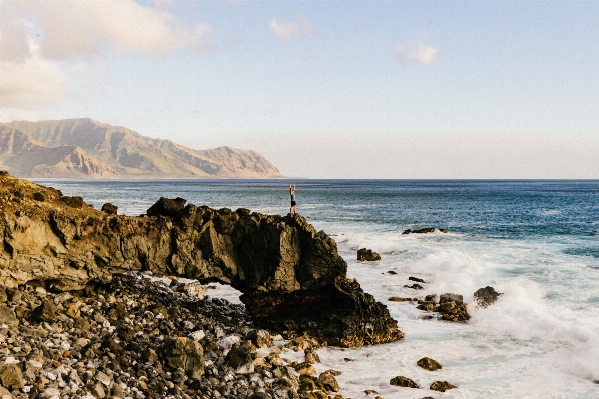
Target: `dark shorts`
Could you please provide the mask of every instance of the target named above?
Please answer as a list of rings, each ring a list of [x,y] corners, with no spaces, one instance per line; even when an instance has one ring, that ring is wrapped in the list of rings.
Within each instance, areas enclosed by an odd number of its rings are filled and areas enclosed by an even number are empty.
[[[296,206],[296,201],[291,200],[293,201],[291,201],[291,206]]]

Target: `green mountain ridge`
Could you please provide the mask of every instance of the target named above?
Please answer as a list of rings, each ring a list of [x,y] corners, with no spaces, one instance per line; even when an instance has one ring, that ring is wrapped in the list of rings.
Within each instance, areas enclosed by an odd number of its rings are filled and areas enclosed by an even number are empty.
[[[34,122],[18,121],[0,125],[0,143],[17,142],[20,150],[16,152],[6,144],[0,144],[0,165],[14,174],[24,177],[38,177],[40,173],[47,177],[119,177],[204,178],[216,177],[227,178],[264,178],[283,177],[278,170],[259,153],[231,148],[226,146],[208,150],[194,150],[167,140],[156,139],[144,136],[124,127],[108,125],[89,118]],[[54,157],[37,162],[33,153],[64,153],[67,149],[55,150],[64,147],[72,149],[67,159]]]

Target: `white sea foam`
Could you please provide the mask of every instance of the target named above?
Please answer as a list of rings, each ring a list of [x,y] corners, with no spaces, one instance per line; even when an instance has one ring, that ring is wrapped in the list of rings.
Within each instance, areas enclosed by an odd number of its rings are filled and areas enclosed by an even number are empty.
[[[357,233],[348,231],[333,237],[337,240],[340,254],[348,261],[348,275],[359,280],[363,289],[388,305],[391,313],[407,337],[402,341],[380,346],[346,350],[331,347],[321,353],[321,368],[336,368],[344,373],[339,377],[343,396],[364,397],[364,389],[374,389],[383,397],[419,398],[426,396],[439,397],[427,387],[435,380],[446,380],[460,387],[442,394],[446,398],[592,398],[599,394],[599,387],[591,381],[599,378],[599,305],[591,300],[599,287],[591,277],[598,272],[560,253],[563,245],[542,240],[483,240],[439,234],[403,236],[396,232],[379,232]],[[390,295],[409,297],[446,292],[463,294],[473,318],[465,324],[419,319],[424,313],[411,304],[386,301]],[[474,290],[489,285],[504,293],[495,304],[485,309],[477,308],[473,300]],[[355,262],[355,250],[362,247],[370,248],[384,255],[380,262]],[[392,387],[388,380],[401,374],[415,380],[426,391]],[[441,362],[445,368],[433,374],[416,366],[416,361],[425,355]],[[427,281],[422,292],[406,288],[409,276],[417,276]],[[396,270],[397,275],[386,274],[387,270]],[[346,362],[342,359],[350,357],[353,361]]]

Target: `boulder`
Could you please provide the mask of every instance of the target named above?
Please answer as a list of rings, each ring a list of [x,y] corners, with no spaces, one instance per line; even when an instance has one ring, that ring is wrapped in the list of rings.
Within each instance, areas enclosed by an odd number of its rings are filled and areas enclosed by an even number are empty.
[[[251,340],[257,348],[262,348],[269,347],[273,345],[271,334],[266,330],[253,330],[248,334],[247,338]]]
[[[58,310],[53,301],[46,300],[42,302],[42,304],[35,308],[31,313],[30,317],[31,321],[40,323],[41,322],[53,322],[56,318]]]
[[[118,207],[110,203],[104,203],[101,209],[102,212],[113,215],[117,215]]]
[[[248,374],[254,372],[254,365],[252,362],[252,350],[250,346],[247,342],[248,341],[244,341],[239,344],[236,344],[231,348],[226,357],[226,365],[234,370],[234,374]]]
[[[436,361],[435,360],[428,357],[424,357],[417,361],[417,365],[425,369],[430,371],[434,371],[442,368],[441,364]]]
[[[147,210],[147,216],[162,216],[173,217],[183,210],[186,202],[186,200],[182,198],[170,199],[162,197]]]
[[[319,357],[316,351],[315,352],[313,348],[309,348],[304,350],[304,354],[305,362],[308,363],[312,364],[319,363],[320,361]]]
[[[369,249],[363,248],[362,248],[357,251],[357,260],[360,261],[376,261],[381,260],[381,258],[379,254]]]
[[[408,279],[411,281],[412,281],[423,283],[427,283],[424,280],[416,277],[410,276]]]
[[[21,369],[20,363],[12,363],[0,365],[0,384],[4,387],[10,389],[19,389],[23,387],[23,377]]]
[[[447,293],[440,295],[440,303],[448,302],[452,302],[452,301],[459,305],[463,304],[463,296],[458,294]]]
[[[498,293],[493,287],[487,286],[488,287],[478,289],[474,294],[474,298],[478,306],[485,308],[494,303],[502,293]]]
[[[320,374],[316,380],[316,385],[324,391],[329,392],[339,392],[340,388],[336,380],[332,374],[326,371]]]
[[[433,227],[429,227],[427,228],[423,228],[415,230],[411,230],[411,229],[404,230],[402,234],[409,234],[414,233],[419,234],[432,233],[438,230],[439,231],[443,233],[447,233],[447,230],[443,229],[438,229]]]
[[[404,285],[405,288],[410,288],[416,290],[422,290],[424,287],[419,284],[414,284],[410,286],[408,285]]]
[[[441,392],[445,392],[445,391],[458,387],[451,384],[446,381],[436,381],[431,384],[430,389],[433,390]]]
[[[396,386],[411,388],[419,388],[418,384],[415,383],[412,379],[402,376],[397,376],[390,380],[390,384]]]
[[[195,379],[199,378],[204,372],[204,358],[202,346],[197,342],[191,339],[184,337],[178,337],[168,340],[165,344],[163,350],[163,354],[166,364],[173,369],[182,368],[188,373],[190,378]]]
[[[4,304],[0,304],[0,325],[4,324],[8,326],[9,327],[14,327],[18,326],[19,322],[14,312]]]

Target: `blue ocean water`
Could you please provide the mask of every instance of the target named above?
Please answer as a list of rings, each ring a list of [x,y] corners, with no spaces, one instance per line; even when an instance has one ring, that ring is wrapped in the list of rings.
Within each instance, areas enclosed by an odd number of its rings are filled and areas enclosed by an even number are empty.
[[[344,397],[365,398],[364,390],[373,389],[385,398],[420,398],[424,396],[452,398],[594,398],[599,394],[599,350],[599,181],[299,180],[295,182],[299,213],[317,228],[329,233],[337,242],[339,252],[348,263],[348,274],[358,279],[365,290],[387,305],[407,338],[397,343],[344,351],[335,348],[321,349],[321,369],[333,368],[343,372],[339,379]],[[67,195],[79,195],[99,209],[106,201],[117,205],[121,214],[140,215],[160,197],[181,197],[197,205],[235,209],[241,207],[264,213],[285,214],[289,211],[288,180],[53,180],[39,179],[39,183],[55,187]],[[409,303],[388,302],[390,296],[412,297],[444,292],[462,293],[473,317],[467,325],[420,319],[425,313]],[[496,304],[486,309],[475,308],[472,295],[475,290],[489,285],[504,293]],[[356,250],[364,246],[382,254],[381,262],[363,263],[355,261]],[[415,361],[424,356],[433,357],[444,365],[443,370],[433,373],[418,368]],[[399,374],[414,379],[423,389],[415,390],[390,386],[388,381]],[[459,388],[442,394],[427,389],[434,380],[447,380]],[[405,287],[408,275],[426,279],[425,290],[417,291]],[[406,229],[418,229],[424,227],[445,228],[449,233],[401,234]],[[352,358],[354,362],[344,362],[342,358]]]

